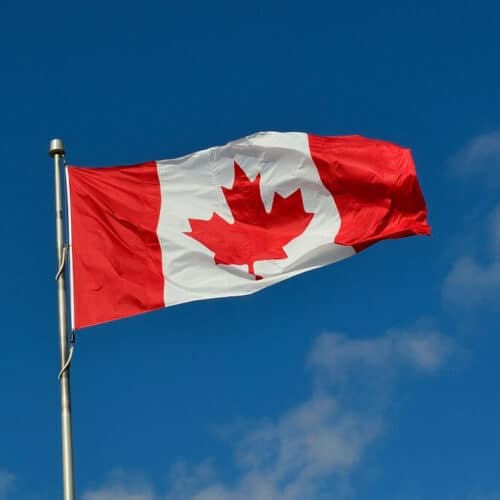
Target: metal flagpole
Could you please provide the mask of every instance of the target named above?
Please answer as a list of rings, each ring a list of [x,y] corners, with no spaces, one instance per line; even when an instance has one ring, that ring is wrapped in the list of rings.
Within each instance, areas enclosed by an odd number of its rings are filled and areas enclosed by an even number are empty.
[[[74,500],[74,481],[71,412],[69,360],[71,354],[68,349],[65,278],[65,262],[67,249],[64,244],[62,195],[61,190],[61,177],[60,160],[65,154],[63,142],[59,139],[50,140],[49,154],[54,160],[55,198],[56,224],[56,237],[58,268],[57,277],[59,334],[60,362],[61,370],[59,374],[61,398],[62,450],[63,494],[63,500]]]

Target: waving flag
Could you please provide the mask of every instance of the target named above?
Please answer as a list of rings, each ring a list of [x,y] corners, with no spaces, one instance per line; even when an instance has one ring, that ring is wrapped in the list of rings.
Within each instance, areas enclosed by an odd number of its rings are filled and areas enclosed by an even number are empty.
[[[421,193],[410,151],[391,143],[357,136],[322,137],[300,133],[265,132],[179,158],[135,165],[105,168],[68,167],[72,288],[71,293],[73,328],[80,328],[180,303],[209,298],[249,294],[292,276],[351,256],[379,240],[430,233],[425,202]]]

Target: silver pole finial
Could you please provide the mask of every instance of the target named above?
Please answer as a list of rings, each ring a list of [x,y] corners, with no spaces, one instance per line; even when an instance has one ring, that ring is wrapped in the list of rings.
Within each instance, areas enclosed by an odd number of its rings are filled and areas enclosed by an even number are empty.
[[[61,156],[65,156],[65,151],[63,142],[60,138],[55,138],[50,141],[49,150],[49,156],[53,157],[57,154]]]

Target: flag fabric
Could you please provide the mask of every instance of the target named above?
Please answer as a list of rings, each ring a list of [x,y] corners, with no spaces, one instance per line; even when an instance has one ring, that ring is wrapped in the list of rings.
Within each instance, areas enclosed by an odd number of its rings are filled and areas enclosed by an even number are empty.
[[[203,299],[249,294],[297,274],[344,259],[383,239],[430,233],[425,202],[420,189],[410,151],[392,143],[357,136],[325,137],[302,133],[264,132],[175,159],[108,168],[67,167],[71,268],[71,304],[73,328],[81,328],[176,304]]]

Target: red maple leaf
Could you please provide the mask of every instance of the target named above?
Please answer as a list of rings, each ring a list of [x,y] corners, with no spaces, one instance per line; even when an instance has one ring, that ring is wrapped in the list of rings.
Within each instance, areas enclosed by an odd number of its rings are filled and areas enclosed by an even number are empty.
[[[238,164],[234,162],[235,177],[232,188],[221,187],[235,222],[229,223],[214,212],[209,220],[189,219],[191,231],[185,233],[205,246],[215,253],[214,259],[216,264],[225,264],[248,265],[249,273],[260,279],[254,272],[254,263],[261,260],[282,259],[288,257],[283,247],[295,238],[303,233],[314,215],[305,211],[300,188],[285,198],[275,192],[270,213],[266,212],[260,193],[260,173],[252,182]]]

